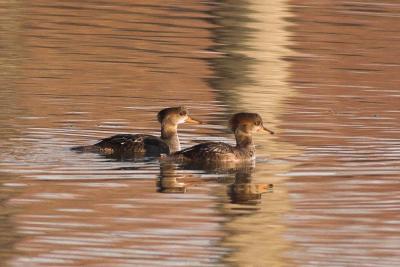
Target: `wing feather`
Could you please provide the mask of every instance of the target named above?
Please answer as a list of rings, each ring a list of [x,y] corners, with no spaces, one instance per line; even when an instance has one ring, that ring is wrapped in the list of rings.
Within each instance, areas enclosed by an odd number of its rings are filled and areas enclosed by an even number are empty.
[[[93,146],[100,147],[101,151],[107,154],[115,154],[119,155],[130,156],[137,153],[143,153],[147,156],[159,155],[160,153],[169,154],[169,148],[167,144],[161,139],[157,137],[151,135],[137,134],[118,134],[113,136],[103,139]]]
[[[187,159],[193,160],[198,159],[213,160],[217,158],[219,158],[225,155],[227,156],[231,154],[234,154],[234,147],[228,144],[220,142],[207,142],[209,143],[205,143],[199,144],[194,146],[180,151],[175,153],[174,155],[178,156],[182,156]]]

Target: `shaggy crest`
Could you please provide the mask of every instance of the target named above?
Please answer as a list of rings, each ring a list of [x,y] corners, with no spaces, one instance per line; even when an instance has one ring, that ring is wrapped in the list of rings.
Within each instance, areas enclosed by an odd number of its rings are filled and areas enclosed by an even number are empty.
[[[188,114],[188,110],[183,106],[179,106],[181,107],[176,107],[166,108],[160,111],[157,116],[158,121],[161,123],[169,116],[172,114],[175,114],[184,115]]]
[[[241,113],[237,113],[233,115],[229,121],[229,127],[233,133],[240,125],[250,124],[248,125],[262,125],[262,119],[259,114],[255,113],[247,113],[243,112]]]

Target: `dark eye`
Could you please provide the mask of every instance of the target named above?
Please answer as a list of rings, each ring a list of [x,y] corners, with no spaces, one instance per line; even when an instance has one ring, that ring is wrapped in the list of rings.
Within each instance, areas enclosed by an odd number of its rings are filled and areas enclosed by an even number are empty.
[[[187,114],[187,112],[185,111],[181,111],[179,114],[179,115],[184,116],[188,115]]]
[[[257,126],[261,125],[261,121],[256,121],[255,124]]]

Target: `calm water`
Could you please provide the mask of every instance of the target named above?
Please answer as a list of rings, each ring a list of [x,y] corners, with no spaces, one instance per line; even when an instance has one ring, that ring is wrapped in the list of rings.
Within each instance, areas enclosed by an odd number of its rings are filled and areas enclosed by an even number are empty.
[[[308,1],[290,0],[152,1],[57,1],[42,0],[38,1],[0,1],[0,266],[400,266],[400,79],[400,3],[393,1]],[[257,157],[255,166],[229,173],[221,171],[185,170],[156,161],[120,162],[92,154],[76,154],[69,150],[71,146],[92,143],[101,138],[117,133],[158,133],[159,127],[154,116],[162,107],[188,105],[193,116],[207,123],[203,125],[182,125],[179,130],[182,146],[187,147],[206,140],[220,140],[233,143],[233,137],[227,129],[226,122],[232,112],[249,111],[260,113],[270,128],[276,131],[276,136],[256,135]]]

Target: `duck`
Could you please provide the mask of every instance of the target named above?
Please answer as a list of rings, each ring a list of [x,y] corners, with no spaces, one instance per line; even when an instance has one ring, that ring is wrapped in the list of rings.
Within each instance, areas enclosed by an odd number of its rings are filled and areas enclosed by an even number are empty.
[[[161,125],[161,137],[145,134],[118,134],[104,139],[93,145],[71,147],[71,150],[79,152],[89,152],[98,153],[109,156],[123,158],[134,158],[142,156],[147,157],[158,157],[162,155],[168,155],[181,149],[178,133],[178,125],[187,122],[192,123],[201,124],[202,122],[191,117],[187,108],[183,106],[165,108],[158,112],[157,117],[158,121]]]
[[[241,163],[255,160],[255,149],[252,137],[253,133],[263,131],[274,135],[274,132],[266,128],[260,115],[256,113],[241,112],[235,114],[230,118],[229,123],[230,130],[234,133],[236,140],[236,147],[223,142],[209,142],[203,143],[172,153],[167,157],[170,159],[185,164],[201,164],[206,163],[207,165],[217,166],[229,163]]]

